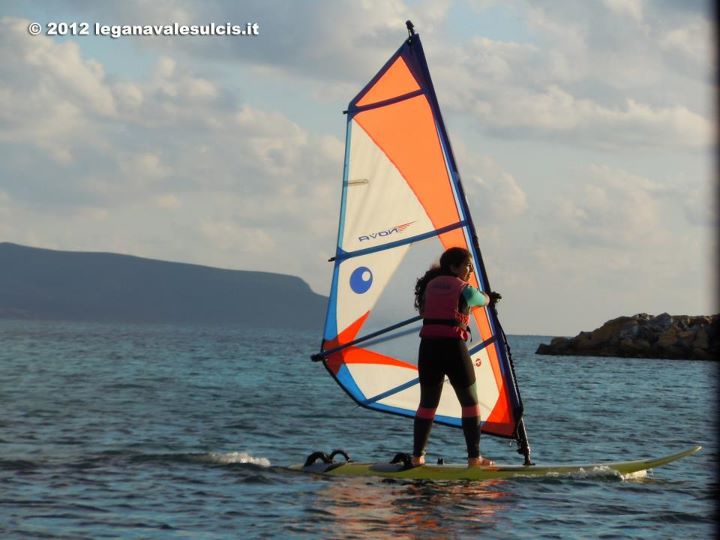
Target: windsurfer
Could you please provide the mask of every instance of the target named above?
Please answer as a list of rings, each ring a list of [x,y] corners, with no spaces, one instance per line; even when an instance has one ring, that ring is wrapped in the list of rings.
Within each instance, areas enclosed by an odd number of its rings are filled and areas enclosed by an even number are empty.
[[[468,327],[471,307],[484,306],[499,300],[500,295],[493,292],[487,294],[470,285],[468,281],[473,270],[472,257],[468,250],[457,246],[446,250],[440,257],[439,266],[432,266],[417,282],[415,288],[415,306],[423,317],[423,326],[420,334],[421,340],[418,356],[418,367],[420,383],[420,403],[414,419],[414,446],[412,460],[414,466],[425,464],[425,449],[440,400],[445,376],[448,377],[462,407],[462,426],[467,447],[469,466],[494,465],[493,461],[481,456],[479,451],[480,429],[480,412],[477,395],[475,371],[465,343],[469,333]]]

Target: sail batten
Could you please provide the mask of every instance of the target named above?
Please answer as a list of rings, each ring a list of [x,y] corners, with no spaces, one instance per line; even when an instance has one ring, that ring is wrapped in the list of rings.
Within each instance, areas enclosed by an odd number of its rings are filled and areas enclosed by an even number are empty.
[[[364,105],[356,105],[345,112],[355,114],[363,111],[375,109],[395,104],[405,100],[413,98],[424,94],[425,92],[421,89],[419,89],[408,93],[381,101]]]
[[[468,222],[461,221],[446,226],[439,229],[434,230],[405,239],[351,252],[341,251],[336,255],[335,260],[346,259],[380,251],[391,249],[423,240],[431,238],[466,226]],[[401,225],[385,231],[380,231],[387,233],[386,237],[393,233],[395,228],[399,228],[403,226]]]
[[[446,248],[461,246],[471,252],[477,273],[469,282],[485,292],[490,288],[471,217],[418,34],[413,34],[348,105],[345,159],[339,227],[331,290],[321,351],[317,356],[340,385],[360,406],[412,418],[419,402],[417,378],[417,334],[406,327],[421,318],[407,316],[412,305],[415,280]],[[505,337],[493,306],[472,309],[471,330],[477,342],[468,346],[475,367],[481,413],[481,431],[495,436],[519,439],[524,433],[522,406]],[[435,420],[440,423],[460,427],[462,409],[450,387],[444,391]]]
[[[419,378],[415,378],[403,384],[391,389],[371,398],[366,399],[364,404],[369,405],[376,402],[391,396],[405,390],[415,385],[419,384]]]
[[[324,350],[319,356],[321,357],[336,353],[348,347],[357,345],[364,342],[377,338],[395,330],[421,320],[421,316],[416,316],[397,323],[368,335],[332,349]],[[375,342],[379,343],[380,341]]]

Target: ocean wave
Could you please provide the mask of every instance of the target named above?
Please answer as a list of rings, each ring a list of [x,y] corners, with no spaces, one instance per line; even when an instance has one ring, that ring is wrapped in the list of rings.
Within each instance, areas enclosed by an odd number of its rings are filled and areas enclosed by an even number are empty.
[[[219,453],[213,452],[206,455],[208,461],[213,463],[224,464],[251,464],[263,467],[270,467],[271,463],[266,457],[256,457],[244,452],[233,452]]]
[[[158,462],[181,463],[205,463],[219,465],[250,465],[265,468],[272,466],[270,460],[264,457],[257,457],[245,452],[232,451],[234,452],[183,453],[145,454],[136,455],[131,457],[131,461],[136,462]]]

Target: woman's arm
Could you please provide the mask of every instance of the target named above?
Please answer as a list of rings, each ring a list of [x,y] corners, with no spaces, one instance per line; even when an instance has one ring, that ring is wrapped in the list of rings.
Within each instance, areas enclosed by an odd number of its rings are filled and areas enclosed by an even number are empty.
[[[470,285],[467,285],[464,289],[462,294],[465,301],[468,307],[483,306],[487,306],[490,302],[490,296]]]

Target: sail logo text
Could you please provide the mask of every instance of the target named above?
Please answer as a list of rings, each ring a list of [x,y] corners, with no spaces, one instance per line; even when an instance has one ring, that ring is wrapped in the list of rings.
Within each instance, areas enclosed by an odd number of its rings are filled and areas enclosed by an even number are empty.
[[[370,233],[366,235],[362,235],[358,237],[360,242],[373,240],[378,238],[387,237],[396,234],[400,234],[411,225],[416,222],[411,222],[395,226],[391,228],[373,233]]]

